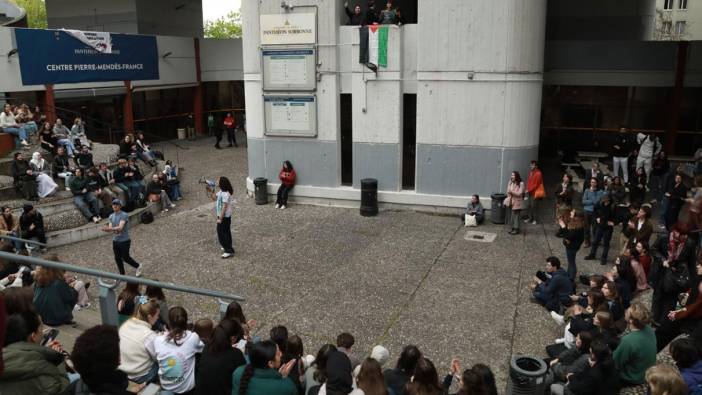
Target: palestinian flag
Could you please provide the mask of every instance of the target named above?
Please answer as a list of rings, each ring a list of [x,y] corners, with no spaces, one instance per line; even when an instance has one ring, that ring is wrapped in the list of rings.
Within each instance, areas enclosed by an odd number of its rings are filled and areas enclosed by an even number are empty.
[[[375,25],[363,26],[359,29],[360,33],[360,41],[359,62],[364,64],[372,70],[376,72],[378,67],[387,67],[388,26]]]

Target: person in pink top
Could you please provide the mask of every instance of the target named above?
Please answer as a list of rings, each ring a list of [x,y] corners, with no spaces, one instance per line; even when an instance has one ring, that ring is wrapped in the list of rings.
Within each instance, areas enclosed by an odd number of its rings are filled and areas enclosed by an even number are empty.
[[[512,225],[512,228],[509,234],[515,235],[520,233],[519,227],[520,225],[520,214],[524,207],[524,200],[525,186],[518,171],[513,171],[510,178],[507,188],[507,196],[505,200],[505,206],[510,207],[511,211],[510,221]]]

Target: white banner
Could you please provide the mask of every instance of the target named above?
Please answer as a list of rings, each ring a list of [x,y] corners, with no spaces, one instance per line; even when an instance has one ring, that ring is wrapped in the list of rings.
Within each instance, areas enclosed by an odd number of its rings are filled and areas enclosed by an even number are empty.
[[[83,31],[77,30],[61,29],[63,31],[99,52],[108,54],[112,53],[112,47],[110,33],[108,32],[103,32]]]
[[[265,14],[260,16],[260,23],[261,45],[296,44],[316,44],[316,14],[312,13],[293,13],[291,14]]]

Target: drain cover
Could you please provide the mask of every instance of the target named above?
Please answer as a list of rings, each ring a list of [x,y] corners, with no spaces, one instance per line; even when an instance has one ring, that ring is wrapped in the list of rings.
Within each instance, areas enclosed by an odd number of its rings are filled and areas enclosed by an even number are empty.
[[[494,241],[496,237],[495,233],[482,232],[476,231],[467,231],[464,237],[465,240],[470,241],[481,242],[486,243],[490,243]]]

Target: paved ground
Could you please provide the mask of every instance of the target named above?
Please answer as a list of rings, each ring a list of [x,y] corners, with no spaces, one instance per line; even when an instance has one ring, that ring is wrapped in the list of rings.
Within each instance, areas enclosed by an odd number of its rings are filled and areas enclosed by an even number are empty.
[[[285,211],[275,210],[272,205],[258,206],[246,196],[245,179],[247,172],[245,148],[214,150],[209,140],[182,143],[187,150],[178,150],[178,159],[185,168],[183,184],[186,197],[173,212],[159,215],[153,224],[139,226],[131,231],[133,256],[146,265],[145,275],[152,278],[231,292],[246,297],[245,313],[260,322],[256,332],[265,337],[271,325],[282,324],[303,337],[306,353],[314,354],[323,343],[333,342],[338,333],[349,330],[356,338],[357,354],[367,354],[375,343],[389,348],[393,361],[405,344],[417,344],[445,374],[452,357],[460,357],[466,366],[480,361],[494,368],[501,390],[506,385],[508,360],[511,354],[544,354],[543,348],[559,336],[560,329],[543,308],[529,302],[527,285],[535,271],[542,268],[546,257],[553,254],[565,261],[564,251],[552,225],[528,225],[524,234],[512,237],[503,226],[488,224],[478,230],[497,233],[494,243],[480,243],[463,239],[466,232],[458,218],[410,212],[389,211],[372,218],[361,217],[356,210],[326,207],[293,205]],[[213,177],[222,173],[233,180],[238,203],[233,217],[236,258],[222,261],[216,238],[210,204],[197,180],[202,175]],[[63,260],[106,270],[116,270],[112,259],[110,238],[102,238],[55,250]],[[167,294],[171,305],[182,303],[194,318],[216,315],[215,301],[171,292]],[[579,260],[581,271],[602,270],[599,264]],[[165,147],[166,156],[174,159],[176,148]]]

